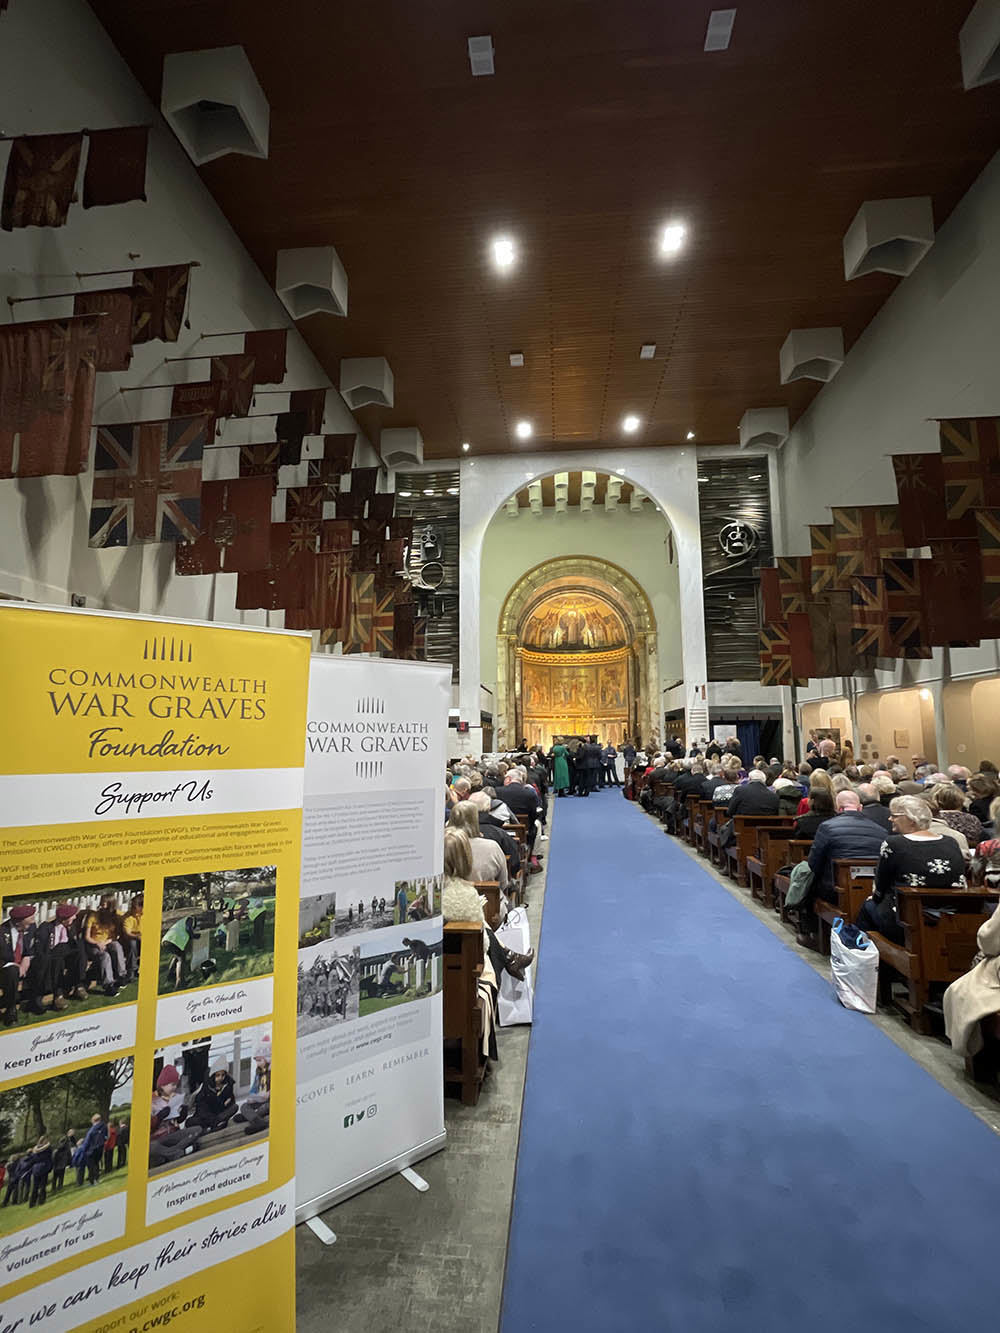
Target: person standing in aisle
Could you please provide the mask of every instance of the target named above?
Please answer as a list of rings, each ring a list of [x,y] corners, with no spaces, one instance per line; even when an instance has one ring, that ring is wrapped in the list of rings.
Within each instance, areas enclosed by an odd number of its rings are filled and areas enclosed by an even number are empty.
[[[553,785],[558,796],[564,796],[569,794],[570,784],[570,777],[568,759],[568,748],[559,741],[552,748]]]

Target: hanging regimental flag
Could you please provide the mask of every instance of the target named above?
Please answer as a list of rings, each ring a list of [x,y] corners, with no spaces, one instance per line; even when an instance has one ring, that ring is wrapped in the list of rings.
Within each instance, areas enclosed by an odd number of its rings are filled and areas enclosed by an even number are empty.
[[[808,555],[800,557],[778,557],[777,568],[779,579],[780,607],[780,618],[787,619],[792,613],[805,613],[811,596],[811,559]]]
[[[360,519],[357,524],[359,536],[358,553],[358,560],[361,568],[374,570],[378,562],[385,536],[385,524],[369,519]]]
[[[176,548],[175,571],[178,575],[255,571],[267,568],[270,558],[271,485],[267,476],[241,479],[203,482],[201,494],[201,534],[193,543],[179,543]]]
[[[307,424],[306,413],[301,411],[290,411],[277,415],[275,426],[276,439],[279,449],[279,459],[281,465],[297,466],[301,461],[302,446]]]
[[[791,670],[795,679],[810,679],[818,676],[817,663],[813,644],[811,622],[807,611],[789,613],[787,619]]]
[[[277,475],[279,464],[279,448],[277,440],[254,444],[244,444],[240,446],[239,469],[239,477],[251,477],[264,476],[269,477],[273,493],[277,486]]]
[[[95,350],[95,365],[98,372],[118,372],[128,370],[132,357],[132,331],[134,315],[134,297],[132,287],[92,291],[77,294],[74,299],[74,315],[101,316]]]
[[[889,641],[889,656],[912,659],[925,659],[933,656],[927,640],[923,604],[920,561],[910,559],[884,560],[883,566]]]
[[[884,576],[859,576],[851,578],[852,611],[851,615],[853,651],[859,656],[890,657],[890,646],[887,602]]]
[[[389,520],[393,517],[395,498],[395,492],[382,492],[370,497],[368,504],[368,518],[374,521],[380,521],[384,524],[388,524]]]
[[[203,452],[210,427],[205,417],[198,417],[98,426],[96,445],[89,546],[102,547],[161,542],[195,541],[200,534],[200,502]]]
[[[892,460],[896,480],[901,529],[904,542],[908,548],[924,547],[934,540],[970,538],[975,536],[975,520],[971,512],[959,520],[949,520],[945,496],[944,464],[942,454],[930,453],[893,455]]]
[[[406,659],[413,651],[415,638],[415,628],[417,617],[417,608],[414,602],[403,602],[396,600],[394,607],[394,644],[392,652],[394,657]]]
[[[927,636],[926,642],[933,646],[967,646],[977,643],[981,637],[982,615],[982,578],[980,544],[975,540],[931,542],[931,557],[919,562]]]
[[[939,424],[947,517],[953,522],[962,520],[974,509],[1000,507],[1000,417],[941,420]]]
[[[375,577],[372,571],[364,571],[351,575],[351,611],[345,647],[345,652],[365,652],[372,651],[371,645],[373,630],[372,625],[375,607]]]
[[[135,290],[135,312],[132,336],[133,344],[156,340],[171,342],[177,341],[184,318],[189,284],[190,264],[183,264],[136,270],[133,274],[133,286]]]
[[[791,663],[791,648],[787,623],[782,621],[763,623],[760,632],[761,683],[767,685],[807,684],[806,679],[793,677]]]
[[[96,381],[95,353],[101,320],[96,317],[75,317],[0,328],[0,476],[78,475],[87,468]]]
[[[334,519],[325,519],[322,523],[320,538],[320,551],[336,551],[351,550],[353,542],[353,525],[350,520]]]
[[[211,357],[210,379],[219,388],[219,417],[246,418],[249,414],[253,398],[254,376],[254,359],[246,354],[229,354]]]
[[[837,581],[845,587],[854,576],[873,577],[880,575],[882,558],[904,558],[906,550],[902,537],[897,506],[873,505],[847,508],[836,508],[832,510]]]
[[[238,573],[235,605],[237,609],[294,610],[304,606],[311,576],[310,551],[293,531],[291,523],[272,523],[269,530],[270,553],[267,567],[259,571]],[[286,627],[295,628],[288,621],[286,615]]]
[[[393,516],[388,523],[388,532],[390,540],[401,539],[408,544],[412,541],[413,527],[413,521],[412,517]]]
[[[392,589],[376,590],[372,623],[371,651],[391,655],[393,651],[394,641],[394,603]]]
[[[146,200],[145,185],[148,138],[148,126],[138,126],[88,132],[89,146],[84,177],[83,196],[83,208],[114,205]]]
[[[829,588],[808,604],[807,611],[810,627],[816,677],[825,678],[850,674],[859,663],[851,644],[851,593],[847,590]]]
[[[780,574],[776,566],[763,566],[760,570],[761,616],[762,623],[781,620]]]
[[[221,386],[216,382],[209,381],[174,385],[171,400],[171,416],[203,415],[213,420],[221,414]]]
[[[313,541],[312,549],[316,549],[316,540],[320,535],[323,523],[324,490],[322,486],[290,487],[286,492],[286,518],[303,537],[310,537]]]
[[[355,503],[360,503],[374,497],[379,471],[378,466],[368,468],[356,468],[351,470],[351,492]],[[360,511],[356,516],[361,517]]]
[[[347,638],[352,615],[354,554],[349,548],[322,552],[317,561],[317,570],[314,627],[321,629],[321,643],[336,642]]]
[[[814,597],[835,588],[836,565],[833,528],[832,524],[809,525],[811,551],[810,558],[811,580],[811,592]]]
[[[82,148],[82,132],[66,134],[26,136],[13,140],[5,181],[0,217],[0,226],[6,230],[31,226],[55,227],[64,225],[74,195]]]
[[[292,391],[289,400],[289,410],[294,413],[304,413],[306,435],[322,435],[323,420],[327,390],[323,388]]]
[[[984,622],[1000,623],[1000,509],[981,509],[976,512],[980,553],[982,585],[982,606]],[[984,627],[984,636],[993,637]]]
[[[286,372],[287,329],[250,331],[244,335],[244,353],[255,358],[255,384],[280,384]]]

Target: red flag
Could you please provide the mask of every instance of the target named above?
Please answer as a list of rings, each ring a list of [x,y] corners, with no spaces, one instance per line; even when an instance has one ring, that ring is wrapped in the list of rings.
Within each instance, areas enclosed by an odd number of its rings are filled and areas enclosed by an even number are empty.
[[[883,566],[887,608],[890,656],[905,658],[929,658],[933,655],[927,642],[920,566],[923,562],[910,559],[885,561]]]
[[[780,576],[777,567],[761,567],[762,620],[767,623],[782,620],[781,609]]]
[[[312,538],[314,550],[322,528],[323,518],[324,490],[322,486],[290,487],[286,492],[286,519],[303,538]]]
[[[412,541],[413,525],[413,517],[392,517],[388,524],[389,539],[402,539],[408,544]]]
[[[219,403],[218,414],[223,417],[246,418],[249,414],[253,396],[254,376],[254,359],[244,354],[231,354],[211,357],[210,379],[219,387]]]
[[[148,137],[148,126],[138,126],[89,132],[89,147],[84,178],[83,207],[115,205],[137,200],[146,201],[145,184]]]
[[[359,534],[358,561],[361,568],[374,570],[377,564],[385,533],[385,525],[368,519],[360,519],[357,525]]]
[[[233,480],[203,482],[201,499],[201,534],[192,544],[180,543],[176,547],[175,570],[178,575],[260,570],[268,567],[270,560],[270,528],[272,489],[269,478],[263,476]]]
[[[353,525],[350,520],[334,519],[323,520],[320,538],[320,551],[336,551],[351,550],[353,541]]]
[[[291,523],[273,523],[269,528],[270,556],[267,568],[258,572],[238,573],[235,605],[237,609],[286,610],[286,625],[290,628],[298,627],[289,623],[288,614],[305,604],[311,576],[310,553],[301,543],[300,537],[293,532]]]
[[[947,513],[943,459],[941,453],[900,454],[892,457],[897,486],[902,534],[906,547],[922,547],[935,540],[956,539],[974,536],[974,520],[971,514],[958,520],[950,520]]]
[[[927,637],[925,642],[934,646],[966,646],[979,641],[982,616],[982,575],[979,543],[973,540],[931,543],[931,558],[919,561]]]
[[[22,137],[13,141],[8,163],[0,215],[0,226],[7,231],[30,226],[55,227],[64,225],[73,199],[82,149],[82,132]]]
[[[385,492],[376,494],[368,499],[368,518],[374,520],[380,520],[383,524],[387,524],[393,515],[395,500],[395,492]]]
[[[369,499],[374,496],[379,472],[379,467],[357,468],[351,470],[351,492],[355,503]]]
[[[373,620],[375,608],[374,572],[364,571],[351,575],[351,589],[352,605],[348,633],[344,644],[345,652],[373,652]]]
[[[173,342],[177,340],[184,317],[187,299],[190,265],[184,264],[136,270],[133,274],[133,286],[135,290],[135,313],[132,337],[133,343],[143,343],[154,340]]]
[[[76,475],[87,468],[96,379],[95,356],[100,321],[89,316],[63,319],[0,328],[0,474],[23,476]]]
[[[127,287],[101,291],[93,291],[77,294],[74,301],[74,315],[87,315],[100,316],[95,356],[96,369],[101,372],[119,372],[129,369],[132,357],[132,331],[134,319],[134,298],[132,289]]]
[[[306,431],[306,413],[301,411],[277,414],[275,428],[276,437],[279,447],[279,457],[281,465],[298,465],[301,461],[302,444]]]
[[[121,546],[136,543],[192,541],[199,535],[203,451],[209,427],[204,417],[98,426],[89,541],[91,547]]]
[[[172,393],[171,402],[171,415],[176,416],[204,415],[213,419],[222,414],[221,410],[223,391],[220,383],[212,381],[174,385]]]
[[[805,679],[794,677],[792,673],[791,656],[791,646],[789,640],[789,627],[786,621],[766,622],[760,629],[761,683],[766,685],[805,684]]]
[[[950,520],[957,521],[967,517],[972,509],[1000,507],[1000,417],[943,420],[939,423],[947,514]]]
[[[273,493],[277,485],[277,474],[279,463],[279,447],[277,441],[240,445],[239,473],[240,477],[265,476],[269,478]]]
[[[790,669],[794,678],[801,679],[815,678],[818,674],[812,639],[812,630],[809,615],[804,611],[790,613],[787,618],[789,647]]]
[[[255,384],[279,384],[285,377],[286,365],[287,329],[279,329],[248,332],[244,337],[244,353],[255,358]]]
[[[317,435],[322,433],[323,421],[327,389],[321,388],[294,391],[290,394],[289,407],[290,412],[302,412],[305,417],[305,435]]]

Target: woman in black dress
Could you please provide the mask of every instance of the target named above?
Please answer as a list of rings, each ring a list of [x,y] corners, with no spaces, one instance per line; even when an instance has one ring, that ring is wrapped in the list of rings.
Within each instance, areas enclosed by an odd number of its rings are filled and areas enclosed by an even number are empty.
[[[897,885],[937,888],[966,886],[965,861],[957,841],[948,836],[931,832],[929,826],[933,817],[929,805],[920,797],[903,796],[894,798],[890,805],[890,815],[895,832],[882,844],[872,897],[863,904],[856,921],[858,927],[867,931],[877,931],[896,943],[903,943],[904,933],[898,921],[895,890]]]

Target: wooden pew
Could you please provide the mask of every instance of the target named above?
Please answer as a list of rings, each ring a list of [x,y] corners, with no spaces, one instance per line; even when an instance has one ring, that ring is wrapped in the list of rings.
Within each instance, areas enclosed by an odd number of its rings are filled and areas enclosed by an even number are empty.
[[[883,999],[895,1005],[906,1017],[915,1031],[926,1034],[930,1027],[925,1010],[932,986],[946,986],[967,972],[977,951],[976,936],[979,928],[995,910],[1000,891],[983,888],[940,888],[901,886],[896,888],[899,920],[904,932],[904,944],[896,944],[877,932],[870,933],[880,955],[880,989]],[[902,976],[907,984],[907,994],[904,1000],[892,996],[892,976],[881,964]],[[934,908],[954,909],[952,913],[934,916]]]
[[[747,857],[746,868],[748,881],[752,896],[768,907],[773,907],[773,882],[779,868],[790,863],[788,849],[794,829],[791,825],[786,828],[759,828],[757,832],[757,845],[753,853]]]
[[[834,883],[838,896],[837,904],[818,898],[813,900],[812,909],[819,919],[819,952],[824,955],[830,955],[830,935],[833,923],[840,916],[844,921],[853,923],[865,900],[871,895],[878,858],[852,858],[833,861]]]
[[[684,803],[687,811],[686,822],[686,836],[688,843],[692,846],[696,846],[696,833],[695,826],[699,805],[702,798],[695,792],[687,796]]]
[[[791,831],[794,823],[785,816],[773,815],[736,815],[734,819],[734,840],[725,850],[726,861],[725,866],[726,872],[742,887],[747,887],[747,857],[757,849],[757,829],[775,827]]]
[[[498,880],[489,882],[474,882],[474,886],[480,894],[486,897],[487,901],[484,911],[484,915],[487,923],[493,930],[499,929],[501,922],[501,892]]]
[[[786,895],[790,886],[790,875],[775,874],[773,881],[773,904],[783,923],[792,926],[792,922],[785,904]],[[812,845],[812,841],[791,839],[788,844],[786,865],[793,866],[808,858]]]
[[[695,806],[694,821],[694,844],[700,855],[708,857],[710,851],[708,842],[709,824],[713,808],[711,798],[703,798],[698,800]]]
[[[445,1046],[445,1084],[458,1087],[462,1103],[474,1106],[478,1101],[487,1064],[483,1049],[483,1037],[487,1017],[477,984],[484,962],[483,927],[472,923],[448,922],[443,927],[443,1031]]]

